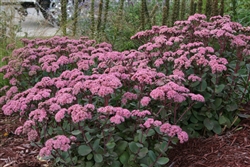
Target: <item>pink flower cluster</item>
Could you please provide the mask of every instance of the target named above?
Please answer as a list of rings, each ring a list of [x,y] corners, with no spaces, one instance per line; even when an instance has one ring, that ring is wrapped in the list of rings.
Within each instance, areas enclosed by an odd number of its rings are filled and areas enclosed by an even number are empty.
[[[100,113],[105,114],[103,115],[110,116],[111,114],[110,121],[110,122],[115,124],[119,124],[125,121],[125,118],[129,118],[131,116],[131,112],[129,110],[119,107],[108,106],[104,107],[101,107],[97,109],[97,112]]]
[[[31,120],[36,121],[41,122],[45,120],[43,119],[47,119],[47,114],[45,109],[37,109],[35,110],[30,112],[29,117],[29,119],[33,119]]]
[[[122,97],[122,101],[121,99],[122,104],[126,104],[128,100],[136,100],[137,98],[137,94],[136,94],[129,92],[125,92]]]
[[[68,114],[71,114],[72,121],[75,123],[88,119],[91,119],[92,117],[91,110],[92,112],[95,108],[94,105],[90,104],[88,104],[84,106],[78,105],[80,104],[75,104],[68,108]],[[65,114],[65,110],[60,110],[58,114],[57,112],[57,120],[59,123],[64,116],[63,115]]]
[[[174,137],[176,134],[177,136],[180,141],[180,143],[184,143],[184,142],[188,141],[188,135],[185,131],[181,131],[183,130],[178,126],[176,125],[172,125],[168,123],[165,123],[160,126],[160,130],[161,132],[166,134],[171,137]]]
[[[146,116],[147,115],[151,115],[151,112],[147,110],[139,111],[141,110],[134,110],[131,112],[131,116],[134,116],[142,118]]]
[[[155,70],[147,68],[147,69],[142,68],[144,69],[139,68],[136,72],[131,78],[132,81],[137,81],[142,84],[152,84],[155,79],[156,75],[157,77],[157,72]]]
[[[28,140],[31,141],[35,141],[37,139],[38,135],[37,131],[32,128],[35,126],[35,122],[31,120],[29,120],[25,122],[23,126],[18,127],[15,131],[15,134],[19,135],[22,134],[27,134],[28,136]]]
[[[150,30],[139,32],[131,38],[136,39],[149,41],[138,48],[140,51],[144,51],[146,58],[150,58],[147,62],[147,64],[153,63],[157,68],[162,67],[169,62],[174,62],[174,69],[179,69],[183,71],[191,67],[197,66],[197,65],[204,68],[209,67],[213,73],[220,73],[227,70],[226,66],[228,62],[220,59],[224,56],[223,50],[227,49],[226,46],[231,46],[233,50],[237,50],[239,51],[244,48],[248,48],[243,51],[240,55],[247,56],[249,52],[249,48],[250,37],[242,33],[248,28],[246,28],[236,22],[232,22],[229,16],[216,16],[211,18],[210,21],[206,21],[206,15],[196,14],[191,16],[185,21],[177,21],[174,27],[160,26],[162,27],[154,27]],[[217,43],[221,46],[217,48],[212,48],[214,43]],[[173,47],[175,46],[172,44],[180,42],[178,47]],[[190,81],[200,79],[196,78],[189,78]],[[156,60],[151,58],[157,55]],[[162,50],[160,54],[158,50]],[[197,76],[197,73],[192,74]],[[178,77],[173,75],[172,77]]]
[[[56,149],[54,150],[58,149],[62,151],[66,151],[70,149],[70,139],[63,135],[59,135],[55,137],[46,141],[45,143],[45,147],[44,147],[40,150],[39,154],[41,157],[50,156],[52,151],[52,150]]]
[[[111,74],[101,74],[103,75],[99,75],[96,79],[91,80],[93,79],[86,80],[83,84],[84,87],[90,90],[92,94],[102,96],[100,97],[104,97],[110,94],[112,94],[114,93],[114,89],[117,89],[121,87],[122,85],[121,81],[115,75]],[[94,76],[96,76],[95,74]]]
[[[151,98],[146,96],[144,96],[141,100],[140,102],[142,106],[148,106],[148,105],[151,100]]]
[[[150,96],[154,99],[158,99],[162,100],[166,99],[173,100],[175,102],[180,102],[178,103],[185,101],[188,93],[189,93],[189,89],[188,89],[183,86],[181,86],[171,81],[166,84],[162,86],[158,87],[155,89],[151,91]]]
[[[157,120],[155,120],[152,118],[148,118],[143,125],[144,127],[149,128],[152,126],[156,126],[157,127],[162,125],[162,122]]]

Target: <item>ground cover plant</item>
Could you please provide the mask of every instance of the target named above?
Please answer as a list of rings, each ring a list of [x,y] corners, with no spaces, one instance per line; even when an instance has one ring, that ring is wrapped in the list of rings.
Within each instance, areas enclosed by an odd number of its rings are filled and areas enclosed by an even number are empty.
[[[18,114],[25,123],[16,130],[15,134],[27,135],[28,139],[40,149],[40,156],[53,159],[56,164],[65,166],[106,166],[162,166],[168,162],[168,152],[171,143],[175,144],[178,140],[182,143],[188,140],[188,134],[193,137],[202,134],[221,133],[224,127],[230,127],[237,121],[236,112],[238,108],[238,104],[246,102],[249,98],[248,90],[249,86],[249,68],[246,63],[249,55],[249,29],[242,26],[238,23],[232,22],[228,16],[216,16],[207,21],[205,15],[196,14],[183,21],[177,21],[173,27],[161,26],[153,26],[151,30],[141,31],[134,35],[132,39],[142,43],[138,50],[130,50],[119,52],[112,49],[112,45],[105,43],[99,43],[84,37],[78,40],[65,37],[54,37],[50,39],[37,39],[31,40],[23,39],[24,47],[15,50],[9,60],[8,65],[3,66],[0,70],[10,82],[10,87],[4,87],[0,90],[6,95],[0,98],[3,112],[7,115]]]

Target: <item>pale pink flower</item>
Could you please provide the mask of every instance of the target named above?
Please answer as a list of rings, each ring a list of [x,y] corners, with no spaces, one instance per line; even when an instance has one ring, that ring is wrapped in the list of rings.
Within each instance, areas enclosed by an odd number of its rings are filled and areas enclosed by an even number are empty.
[[[144,96],[141,100],[140,102],[142,106],[147,106],[151,100],[150,97],[146,96]]]
[[[80,92],[80,90],[84,88],[84,87],[83,83],[79,81],[79,82],[76,83],[73,87],[73,94],[76,95]]]
[[[29,132],[32,128],[34,125],[35,127],[35,122],[32,120],[27,120],[22,127],[22,133],[25,134]]]
[[[233,46],[242,47],[246,46],[247,44],[244,40],[241,35],[236,35],[238,36],[234,36],[234,40],[232,40],[232,44]]]
[[[125,118],[119,115],[114,115],[116,116],[112,116],[110,119],[110,122],[115,124],[119,124],[123,122],[124,122],[125,119],[123,119]]]
[[[213,75],[214,74],[218,72],[222,72],[227,70],[227,67],[225,65],[216,63],[214,64],[213,65],[213,61],[209,61],[211,62],[209,63],[212,70]]]
[[[36,93],[40,94],[43,98],[46,98],[50,96],[50,94],[51,90],[49,89],[42,89],[44,90],[40,90],[40,91]]]
[[[74,136],[70,136],[70,140],[74,142],[75,141],[78,139]]]
[[[70,147],[70,139],[63,135],[59,135],[55,137],[46,141],[45,143],[45,147],[44,147],[40,150],[39,155],[42,156],[42,157],[51,155],[51,151],[54,149],[58,149],[62,151],[67,151]]]
[[[189,80],[193,82],[197,81],[201,81],[201,78],[193,74],[191,74],[190,76],[189,74],[188,80]]]
[[[185,74],[183,73],[184,72],[178,69],[175,69],[173,72],[174,75],[177,75],[181,77],[184,77]]]
[[[24,127],[20,126],[15,130],[14,134],[19,135],[23,132],[23,128]]]
[[[106,107],[101,107],[97,109],[97,112],[104,114],[106,114],[110,115],[115,113],[115,108],[112,106],[104,106]]]
[[[51,154],[52,148],[48,147],[44,147],[40,150],[39,155],[42,157],[50,156]]]
[[[161,125],[160,130],[163,134],[164,133],[169,134],[171,130],[171,124],[167,123],[165,123]]]
[[[227,59],[223,58],[218,58],[218,62],[223,64],[224,65],[228,64],[228,63]]]
[[[164,62],[162,58],[158,58],[154,63],[154,64],[156,67],[160,67],[160,65],[164,64]]]
[[[31,130],[27,133],[28,137],[28,140],[31,141],[35,141],[38,136],[38,135],[37,131],[32,129],[33,130]]]
[[[63,151],[67,151],[70,147],[70,139],[63,135],[60,135],[56,136],[53,140],[53,148],[55,149],[59,149]],[[46,142],[45,145],[46,147]]]
[[[152,124],[153,126],[154,120],[153,118],[148,118],[143,125],[145,126],[143,127],[150,128],[151,126]]]
[[[141,83],[150,84],[152,84],[155,79],[155,78],[157,74],[158,73],[154,70],[149,68],[146,69],[142,68],[138,68],[136,72],[131,78],[132,81],[137,81]]]
[[[182,132],[182,130],[179,126],[175,125],[172,125],[169,133],[168,132],[168,136],[173,137],[177,134],[181,132]]]
[[[61,109],[57,112],[55,116],[55,120],[58,122],[62,122],[61,121],[64,117],[65,116],[65,112],[68,110],[64,108],[62,109]]]
[[[37,74],[37,72],[35,71],[29,71],[28,75],[29,73],[29,76],[33,76]]]
[[[49,110],[53,112],[56,111],[60,110],[61,108],[61,106],[56,103],[52,103],[54,104],[51,104]]]
[[[61,93],[63,94],[59,94],[55,97],[57,97],[57,103],[61,105],[67,104],[71,104],[75,99],[76,101],[76,97],[68,93]]]
[[[67,81],[59,80],[57,80],[54,84],[58,89],[61,88],[65,87],[67,85]]]
[[[214,53],[214,49],[213,48],[208,46],[207,48],[206,46],[207,51],[211,53]]]
[[[151,91],[150,95],[153,99],[158,100],[156,99],[164,100],[165,98],[165,94],[163,90],[159,87]]]
[[[98,91],[98,95],[102,97],[104,97],[110,94],[113,94],[114,92],[114,90],[112,88],[104,86],[100,86]]]
[[[7,102],[2,108],[3,111],[5,115],[10,115],[14,112],[18,112],[19,111],[21,106],[22,106],[22,103],[20,101],[16,100],[11,100]]]
[[[205,100],[203,96],[199,94],[197,94],[189,93],[189,95],[193,101],[204,102],[205,102]]]
[[[9,98],[14,94],[18,92],[18,88],[16,86],[12,86],[6,93],[6,97]]]
[[[86,108],[87,110],[94,111],[95,107],[93,104],[87,104],[83,107]]]
[[[29,119],[31,119],[35,121],[41,122],[46,118],[47,114],[45,110],[46,109],[37,109],[35,110],[30,112],[29,117]]]
[[[75,104],[68,108],[68,113],[72,114],[71,115],[72,121],[75,123],[86,120],[87,119],[91,119],[92,117],[92,115],[88,112],[86,108],[78,104]]]
[[[6,97],[7,96],[3,96],[1,97],[0,98],[0,105],[3,105],[5,103]]]
[[[132,92],[127,92],[123,94],[122,98],[121,102],[122,100],[122,104],[126,104],[127,102],[127,100],[136,100],[137,98],[137,94],[131,93]]]
[[[42,100],[44,98],[39,94],[37,94],[33,96],[33,100],[36,101]]]
[[[147,110],[139,111],[141,110],[134,110],[131,112],[131,116],[136,116],[141,118],[146,116],[147,115],[151,115],[151,112]]]
[[[184,143],[184,142],[188,141],[188,134],[184,131],[182,131],[177,134],[178,138],[180,141],[180,143]]]
[[[60,65],[68,64],[69,62],[69,61],[68,57],[64,56],[60,56],[57,60],[57,64]]]
[[[173,90],[169,90],[167,93],[167,98],[170,99],[174,99],[180,94],[178,93],[177,92]]]
[[[157,120],[155,120],[153,124],[153,125],[157,127],[162,125],[162,122]]]
[[[121,108],[122,107],[115,107],[115,109],[116,115],[123,116],[121,117],[129,118],[131,116],[131,112],[129,110]]]

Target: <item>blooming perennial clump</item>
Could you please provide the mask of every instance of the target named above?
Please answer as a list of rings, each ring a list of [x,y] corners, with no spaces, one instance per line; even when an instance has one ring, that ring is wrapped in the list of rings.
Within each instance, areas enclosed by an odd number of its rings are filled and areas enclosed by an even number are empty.
[[[50,156],[52,151],[52,150],[56,150],[58,149],[62,151],[68,151],[66,150],[70,149],[70,144],[71,140],[65,136],[63,135],[60,135],[56,136],[52,139],[47,140],[45,143],[45,147],[44,147],[40,150],[39,155],[43,157],[46,156]],[[75,140],[75,138],[72,139]]]
[[[178,126],[176,125],[172,125],[168,123],[165,123],[160,126],[160,130],[161,132],[166,134],[171,137],[175,136],[176,135],[177,135],[179,140],[180,140],[180,143],[184,143],[184,142],[188,141],[188,135],[185,131],[181,131],[183,130]]]
[[[212,17],[208,22],[205,15],[195,14],[185,21],[177,21],[173,27],[161,26],[153,26],[151,30],[141,31],[134,35],[131,39],[145,42],[136,50],[129,50],[121,52],[113,51],[111,45],[105,42],[98,44],[93,40],[83,37],[79,39],[71,39],[67,37],[54,37],[50,39],[37,39],[33,40],[23,39],[24,47],[14,50],[7,65],[0,68],[0,72],[10,81],[10,87],[1,88],[0,93],[4,94],[0,99],[0,104],[5,115],[17,114],[26,119],[25,123],[16,129],[15,134],[28,136],[28,140],[44,146],[40,151],[39,155],[56,157],[63,152],[68,152],[59,157],[71,156],[82,157],[71,160],[71,164],[75,165],[84,158],[84,163],[99,163],[104,166],[110,165],[111,161],[124,165],[131,162],[122,162],[120,156],[130,155],[134,156],[133,162],[143,164],[143,159],[150,154],[158,158],[164,154],[155,148],[161,143],[169,143],[174,138],[178,138],[181,144],[188,141],[189,135],[180,127],[180,121],[185,120],[184,116],[197,102],[208,105],[209,96],[205,98],[207,85],[211,83],[215,84],[209,91],[215,90],[213,97],[217,96],[225,85],[220,83],[222,76],[228,69],[228,59],[224,57],[224,49],[230,47],[235,50],[237,57],[241,58],[250,54],[250,37],[238,33],[244,30],[241,25],[230,21],[229,16],[219,17]],[[148,166],[157,163],[148,157]],[[214,40],[220,47],[213,47]]]

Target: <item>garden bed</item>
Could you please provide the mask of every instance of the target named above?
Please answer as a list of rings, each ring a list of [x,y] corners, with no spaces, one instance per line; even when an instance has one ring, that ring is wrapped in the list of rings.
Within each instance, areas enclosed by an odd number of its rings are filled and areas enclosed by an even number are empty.
[[[250,165],[250,119],[244,119],[238,126],[233,128],[222,135],[217,135],[207,138],[191,139],[186,143],[178,145],[168,153],[170,160],[167,166],[176,167],[210,167],[214,166],[219,167],[246,167]],[[50,166],[45,162],[39,161],[36,157],[40,151],[34,147],[30,146],[30,145],[26,138],[21,137],[13,134],[13,132],[21,123],[19,124],[18,117],[7,117],[1,114],[0,117],[0,142],[0,167],[35,167]],[[250,112],[250,111],[247,107],[247,112]]]

